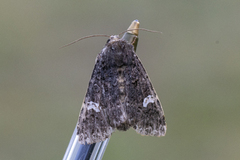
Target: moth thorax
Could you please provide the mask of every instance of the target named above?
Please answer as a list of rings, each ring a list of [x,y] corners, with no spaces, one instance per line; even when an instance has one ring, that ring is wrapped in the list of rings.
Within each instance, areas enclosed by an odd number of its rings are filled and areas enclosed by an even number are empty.
[[[107,43],[112,43],[119,40],[120,39],[118,35],[111,35],[109,39],[111,40]]]

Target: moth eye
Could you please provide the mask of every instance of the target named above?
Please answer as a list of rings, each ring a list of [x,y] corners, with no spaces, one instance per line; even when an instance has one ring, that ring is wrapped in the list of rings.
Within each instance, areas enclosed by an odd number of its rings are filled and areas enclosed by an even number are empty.
[[[106,43],[109,43],[110,41],[110,39],[108,39]]]

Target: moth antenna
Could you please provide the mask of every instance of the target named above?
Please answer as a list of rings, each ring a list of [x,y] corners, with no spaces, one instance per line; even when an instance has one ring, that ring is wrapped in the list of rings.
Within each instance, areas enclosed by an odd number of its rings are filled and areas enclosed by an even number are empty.
[[[137,37],[136,35],[133,39],[133,41],[131,43],[132,45],[136,42],[137,38]]]
[[[72,42],[61,47],[60,48],[60,49],[71,45],[75,43],[84,39],[90,38],[93,37],[111,37],[109,35],[101,34],[93,34],[95,35],[91,35],[83,37],[82,37]]]
[[[137,28],[133,29],[129,29],[124,31],[117,35],[119,35],[119,36],[128,31],[139,30],[141,30],[149,32],[158,33],[162,34],[162,32],[153,30],[151,30],[143,28]]]

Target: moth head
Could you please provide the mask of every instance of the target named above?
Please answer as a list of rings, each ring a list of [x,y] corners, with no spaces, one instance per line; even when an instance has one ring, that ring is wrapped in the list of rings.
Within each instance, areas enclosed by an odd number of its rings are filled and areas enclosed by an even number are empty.
[[[119,35],[111,35],[107,41],[107,43],[112,43],[116,41],[119,41],[120,37],[119,39]]]

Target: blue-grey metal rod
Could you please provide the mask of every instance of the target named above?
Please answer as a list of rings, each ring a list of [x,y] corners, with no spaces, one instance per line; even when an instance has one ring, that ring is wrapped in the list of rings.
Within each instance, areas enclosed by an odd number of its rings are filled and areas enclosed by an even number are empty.
[[[79,137],[77,134],[77,124],[76,126],[72,136],[63,158],[63,160],[101,160],[103,156],[107,146],[110,139],[111,138],[109,138],[104,141],[88,145],[89,144],[85,144],[85,145],[79,143]],[[131,30],[133,31],[129,31],[125,32],[122,38],[123,40],[128,41],[128,42],[133,44],[135,52],[136,50],[136,49],[138,41],[138,30]],[[138,20],[134,20],[128,29],[134,29],[139,28],[139,24]]]
[[[89,145],[88,144],[84,145],[79,143],[79,137],[77,134],[77,124],[76,126],[72,136],[63,158],[63,160],[101,160],[106,149],[108,143],[109,141],[109,137],[107,140]]]

